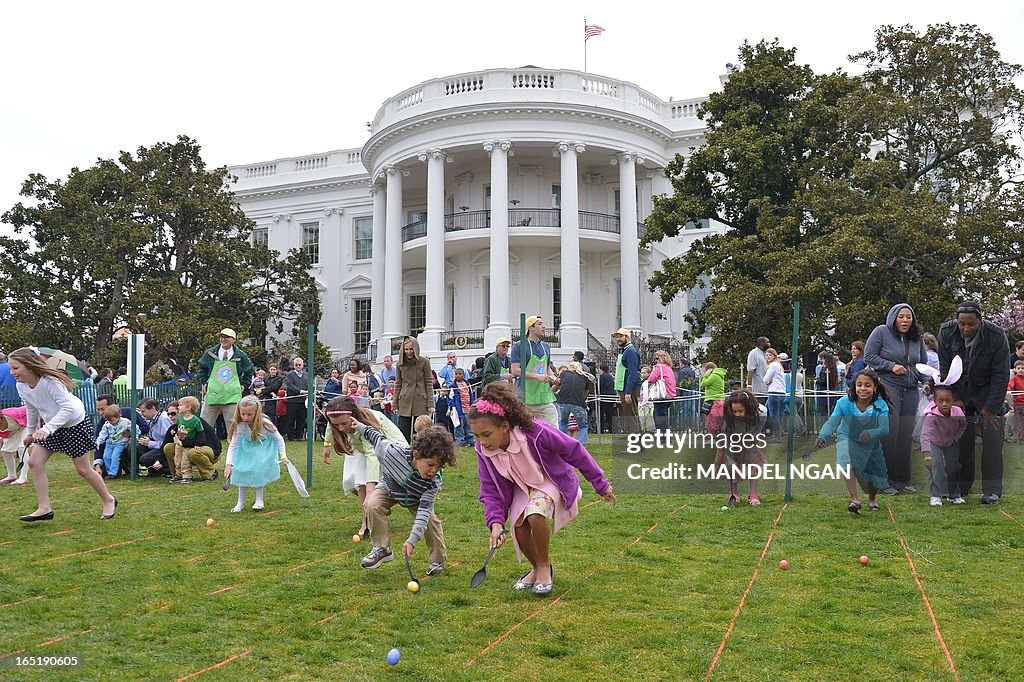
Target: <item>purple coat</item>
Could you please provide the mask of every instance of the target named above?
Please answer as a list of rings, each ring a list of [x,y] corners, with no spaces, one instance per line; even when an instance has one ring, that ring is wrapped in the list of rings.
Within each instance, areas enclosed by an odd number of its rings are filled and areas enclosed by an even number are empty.
[[[601,468],[581,443],[541,420],[534,420],[534,430],[524,432],[532,455],[541,466],[545,475],[556,485],[567,510],[576,503],[580,485],[575,469],[579,469],[598,494],[603,496],[611,486]],[[488,528],[494,523],[505,524],[517,484],[501,476],[492,463],[482,452],[482,447],[478,442],[476,447],[480,485],[480,500],[484,507],[485,520]]]

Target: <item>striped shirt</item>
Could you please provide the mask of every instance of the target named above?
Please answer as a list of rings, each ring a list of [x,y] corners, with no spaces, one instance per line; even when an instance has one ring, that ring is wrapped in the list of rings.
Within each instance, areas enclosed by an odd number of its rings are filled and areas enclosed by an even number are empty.
[[[417,508],[416,516],[407,542],[414,546],[424,535],[441,483],[439,474],[427,481],[419,477],[412,464],[412,448],[386,439],[379,431],[357,422],[355,427],[359,434],[373,445],[380,467],[380,479],[377,484],[388,492],[389,499],[406,508]]]

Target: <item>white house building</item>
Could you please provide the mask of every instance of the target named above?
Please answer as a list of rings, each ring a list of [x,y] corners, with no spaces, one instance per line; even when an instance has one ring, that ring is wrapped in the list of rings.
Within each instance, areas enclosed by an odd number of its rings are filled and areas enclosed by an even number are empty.
[[[528,67],[482,71],[425,81],[385,101],[370,124],[370,137],[362,147],[234,166],[236,196],[246,214],[257,224],[254,239],[283,252],[301,245],[310,255],[324,308],[318,337],[339,356],[366,353],[376,362],[407,334],[417,335],[424,353],[435,359],[454,349],[463,357],[482,355],[519,327],[520,313],[544,316],[556,362],[580,350],[610,345],[610,333],[622,326],[678,340],[686,328],[684,314],[703,300],[700,288],[680,297],[665,309],[645,283],[663,259],[680,254],[715,226],[692,225],[680,235],[642,250],[637,244],[654,195],[672,192],[663,168],[677,153],[685,155],[703,142],[704,125],[695,112],[703,98],[667,102],[634,84],[581,72]]]

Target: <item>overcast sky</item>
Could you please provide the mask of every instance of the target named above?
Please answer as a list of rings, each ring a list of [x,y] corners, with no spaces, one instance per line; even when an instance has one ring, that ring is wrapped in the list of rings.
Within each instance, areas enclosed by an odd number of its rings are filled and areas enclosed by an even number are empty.
[[[513,3],[376,1],[290,2],[191,0],[164,2],[52,2],[3,2],[0,8],[0,213],[17,201],[21,182],[33,171],[55,178],[122,150],[172,139],[181,132],[199,140],[209,165],[231,165],[363,145],[367,138],[366,121],[372,120],[382,101],[421,81],[479,69],[533,65],[549,68],[583,69],[583,17],[607,30],[588,42],[588,71],[633,82],[665,99],[702,96],[717,88],[726,63],[734,61],[741,41],[778,37],[784,45],[798,48],[797,59],[820,72],[849,66],[847,55],[872,47],[874,30],[881,24],[973,23],[993,35],[1006,61],[1024,63],[1024,2],[998,1],[747,2],[523,1]]]

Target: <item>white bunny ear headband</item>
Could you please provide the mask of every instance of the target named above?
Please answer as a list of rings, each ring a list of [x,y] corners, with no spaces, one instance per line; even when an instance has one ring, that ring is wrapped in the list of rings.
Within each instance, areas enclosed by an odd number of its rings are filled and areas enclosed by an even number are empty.
[[[963,365],[961,357],[957,355],[952,360],[949,371],[945,379],[940,379],[940,375],[939,371],[928,365],[919,363],[915,365],[916,369],[923,375],[931,378],[936,386],[950,386],[956,383],[961,377],[963,370]]]

